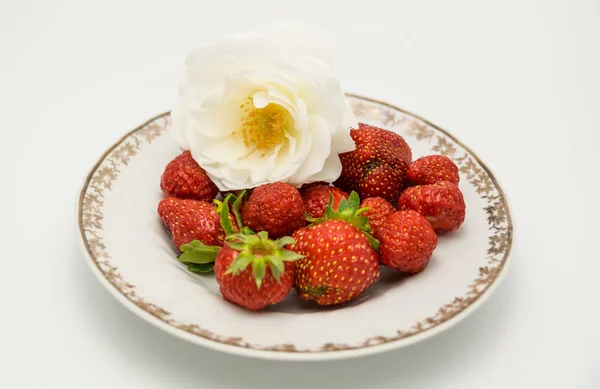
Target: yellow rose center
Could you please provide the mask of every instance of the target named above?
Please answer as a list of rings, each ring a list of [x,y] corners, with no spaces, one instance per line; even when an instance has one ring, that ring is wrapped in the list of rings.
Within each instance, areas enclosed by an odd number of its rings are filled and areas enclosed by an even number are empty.
[[[249,97],[240,107],[243,111],[241,122],[241,134],[246,147],[254,146],[257,150],[261,151],[261,156],[265,156],[265,152],[284,142],[286,129],[291,121],[291,117],[286,109],[277,104],[271,103],[261,109],[254,106],[252,97]]]

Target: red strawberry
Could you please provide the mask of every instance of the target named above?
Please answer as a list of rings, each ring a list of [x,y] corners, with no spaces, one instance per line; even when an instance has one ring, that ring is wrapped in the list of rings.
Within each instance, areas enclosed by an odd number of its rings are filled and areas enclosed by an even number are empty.
[[[315,186],[328,185],[330,185],[326,182],[322,181],[316,181],[318,182],[313,182],[301,185],[300,192],[302,193],[308,189]]]
[[[296,242],[288,236],[276,241],[269,240],[266,232],[261,232],[255,235],[232,235],[228,238],[228,242],[219,252],[216,258],[214,269],[217,282],[220,287],[220,292],[226,300],[251,310],[259,310],[283,300],[289,293],[294,283],[295,265],[293,261],[303,257],[293,252],[282,248],[285,246]]]
[[[312,225],[297,230],[293,236],[297,243],[289,248],[307,257],[297,261],[296,270],[295,286],[301,298],[308,300],[315,300],[318,305],[326,305],[340,304],[354,299],[380,277],[379,262],[374,248],[378,247],[379,242],[368,234],[369,228],[368,219],[360,214],[365,211],[358,209],[360,202],[357,192],[352,192],[347,199],[341,199],[337,211],[333,211],[331,202],[327,207],[323,218],[314,220]]]
[[[180,198],[210,201],[218,194],[218,189],[208,176],[204,169],[201,168],[193,158],[190,151],[186,150],[170,162],[166,167],[161,177],[161,181],[160,185],[162,190],[167,196]]]
[[[380,277],[379,263],[376,252],[370,245],[367,239],[360,230],[348,223],[340,220],[329,220],[303,228],[295,232],[293,237],[297,242],[295,246],[289,248],[294,251],[307,257],[299,260],[296,265],[296,276],[294,285],[300,297],[306,300],[313,300],[320,305],[330,305],[339,304],[353,300]]]
[[[359,128],[351,130],[351,135],[356,145],[356,149],[350,152],[341,154],[342,172],[340,178],[336,181],[336,185],[348,192],[353,190],[357,191],[361,198],[374,197],[381,197],[391,202],[395,202],[407,184],[406,173],[412,158],[411,150],[402,136],[387,130],[360,123]]]
[[[370,227],[372,232],[375,237],[377,238],[378,232],[386,217],[394,211],[394,207],[390,203],[384,199],[380,197],[371,197],[363,200],[360,205],[360,208],[369,208],[362,215],[368,218]]]
[[[410,187],[403,192],[399,199],[398,205],[398,209],[412,209],[417,211],[423,215],[431,224],[435,231],[439,233],[458,229],[464,221],[466,207],[463,196],[457,185],[449,182],[439,182],[435,184]]]
[[[307,189],[302,191],[302,195],[304,204],[305,211],[313,218],[319,218],[323,216],[326,208],[330,201],[330,194],[333,196],[334,202],[332,206],[334,210],[337,210],[341,199],[348,199],[348,194],[340,189],[326,185],[318,185],[316,186],[312,186]]]
[[[277,182],[279,183],[275,183],[265,184],[255,188],[242,209],[242,219],[244,224],[256,231],[267,231],[271,237],[276,238],[292,234],[297,229],[306,225],[304,205],[302,198],[298,190],[290,184]]]
[[[412,210],[406,211],[398,211],[391,214],[385,219],[384,225],[379,231],[378,237],[380,241],[379,256],[380,261],[386,266],[393,269],[413,274],[424,270],[428,263],[433,252],[437,245],[437,237],[433,229],[429,223],[422,215],[417,212]]]
[[[433,184],[440,181],[446,181],[458,184],[460,179],[457,166],[450,158],[440,155],[428,155],[420,158],[410,164],[408,170],[407,176],[412,185],[420,185]]]
[[[194,240],[199,240],[204,244],[210,246],[216,245],[219,246],[223,245],[225,234],[220,222],[220,218],[213,205],[204,201],[169,197],[161,200],[158,206],[158,213],[163,223],[168,227],[171,232],[173,242],[178,249]],[[234,225],[236,220],[230,215],[230,219]]]

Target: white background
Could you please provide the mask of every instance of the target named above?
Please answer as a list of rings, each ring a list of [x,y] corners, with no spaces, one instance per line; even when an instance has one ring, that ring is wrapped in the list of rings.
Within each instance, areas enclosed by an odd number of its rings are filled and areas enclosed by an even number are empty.
[[[114,1],[1,1],[0,6],[0,124],[2,261],[0,268],[0,387],[5,388],[388,388],[600,388],[600,348],[598,318],[598,205],[600,106],[600,1],[513,1],[509,2],[447,1],[293,1]],[[242,31],[279,18],[290,18],[328,28],[337,42],[337,70],[346,91],[383,100],[417,113],[455,134],[481,156],[499,178],[510,198],[516,225],[512,267],[492,298],[472,316],[445,333],[404,349],[357,360],[298,364],[249,360],[209,351],[163,333],[126,311],[95,279],[79,251],[75,223],[75,199],[86,172],[101,153],[127,131],[156,114],[171,109],[186,53],[196,45],[211,42],[224,33]]]

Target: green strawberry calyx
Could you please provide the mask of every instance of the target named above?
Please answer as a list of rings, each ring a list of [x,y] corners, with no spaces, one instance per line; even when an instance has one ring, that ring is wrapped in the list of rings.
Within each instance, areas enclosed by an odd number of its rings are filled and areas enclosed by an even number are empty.
[[[330,192],[330,201],[326,208],[324,215],[320,218],[313,218],[309,216],[307,218],[310,223],[317,224],[326,220],[339,220],[344,221],[352,225],[361,231],[366,237],[373,249],[378,251],[380,243],[376,238],[371,235],[371,230],[368,217],[362,215],[370,208],[366,207],[360,208],[360,199],[358,194],[354,190],[349,194],[348,199],[342,198],[339,204],[337,211],[333,209],[334,199],[333,195]]]
[[[298,260],[305,256],[283,248],[288,245],[292,245],[296,243],[294,239],[288,236],[274,240],[268,239],[268,232],[262,231],[256,234],[250,234],[240,233],[227,236],[226,240],[226,244],[233,249],[239,252],[235,259],[230,265],[225,273],[235,276],[246,268],[251,265],[257,288],[259,290],[265,277],[267,265],[278,284],[280,281],[280,275],[284,273],[285,268],[284,263]]]
[[[220,217],[220,222],[222,227],[225,232],[226,236],[237,234],[239,230],[244,234],[253,234],[253,231],[248,227],[243,225],[240,209],[243,203],[244,197],[247,190],[243,190],[236,196],[230,193],[225,197],[223,201],[213,200],[216,205],[216,211]],[[234,226],[229,217],[230,208],[229,203],[232,203],[231,210],[235,216],[237,228]]]
[[[189,243],[181,246],[179,250],[183,253],[178,258],[178,260],[186,265],[189,271],[196,273],[205,273],[210,272],[213,268],[215,259],[221,247],[217,246],[207,246],[198,240],[194,240]]]

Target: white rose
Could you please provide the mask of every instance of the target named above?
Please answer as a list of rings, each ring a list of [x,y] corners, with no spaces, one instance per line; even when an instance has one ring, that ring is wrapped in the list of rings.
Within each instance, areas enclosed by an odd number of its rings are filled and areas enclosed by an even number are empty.
[[[286,25],[272,25],[258,32],[229,36],[212,46],[201,48],[191,53],[186,60],[186,73],[180,87],[180,99],[172,111],[172,134],[181,147],[190,150],[193,157],[221,190],[248,189],[269,182],[286,182],[296,186],[317,181],[334,182],[342,172],[338,154],[353,150],[355,146],[349,131],[358,125],[341,89],[339,80],[335,78],[328,65],[331,51],[314,31]]]

